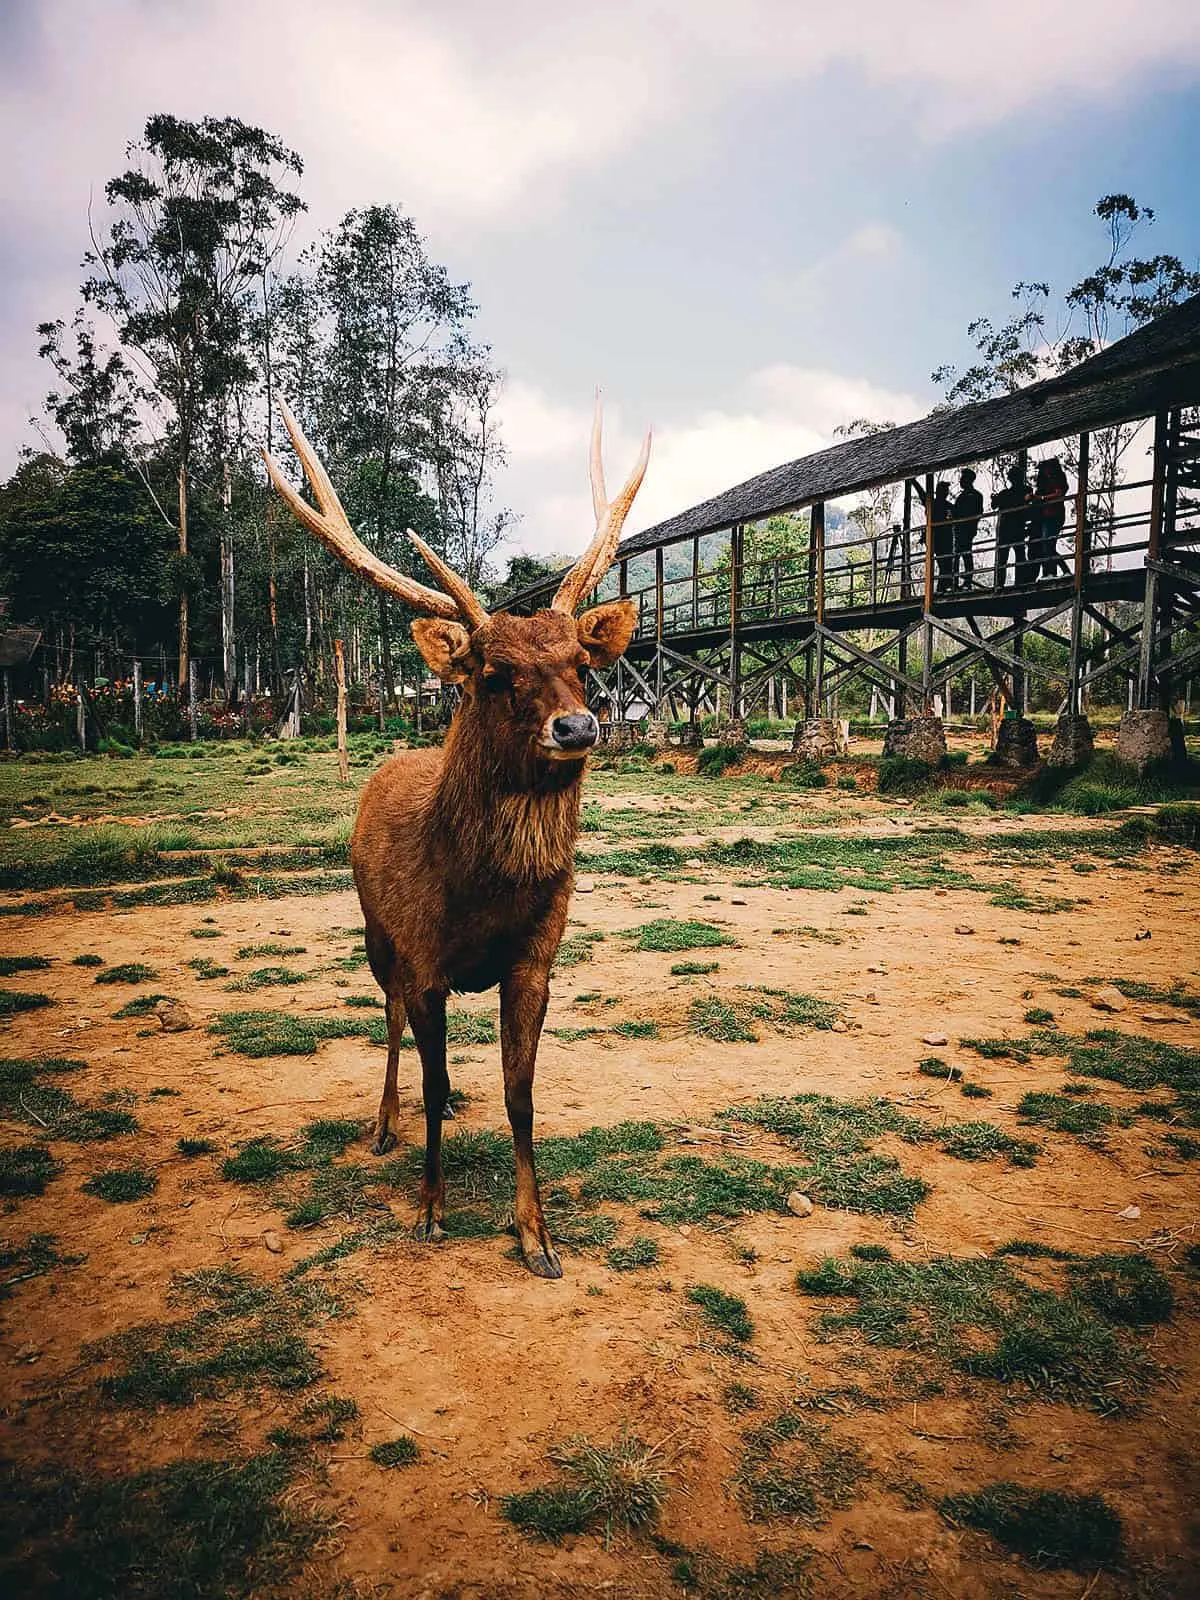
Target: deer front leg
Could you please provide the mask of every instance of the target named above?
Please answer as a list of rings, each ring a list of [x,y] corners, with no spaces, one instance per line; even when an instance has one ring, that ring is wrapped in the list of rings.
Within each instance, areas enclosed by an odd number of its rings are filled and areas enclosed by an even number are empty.
[[[548,1001],[548,972],[540,967],[521,966],[514,969],[501,983],[501,1041],[506,1108],[513,1134],[516,1180],[515,1225],[525,1265],[537,1276],[554,1279],[562,1277],[562,1266],[550,1239],[541,1204],[533,1155],[533,1083],[536,1053]]]
[[[398,1141],[400,1117],[398,1089],[397,1085],[400,1045],[406,1021],[406,1010],[402,996],[389,994],[386,1001],[388,1048],[385,1082],[377,1119],[373,1154],[384,1155],[394,1149]]]
[[[443,1114],[449,1092],[449,1081],[446,1064],[446,1004],[444,994],[428,992],[419,996],[407,996],[408,1017],[421,1059],[426,1140],[424,1165],[414,1237],[423,1242],[435,1242],[444,1238],[444,1184],[441,1161],[441,1143]]]

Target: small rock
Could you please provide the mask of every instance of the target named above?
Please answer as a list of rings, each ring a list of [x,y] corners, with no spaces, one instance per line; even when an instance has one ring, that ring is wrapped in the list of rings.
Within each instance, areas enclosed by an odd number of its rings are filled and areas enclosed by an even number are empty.
[[[689,869],[699,869],[704,866],[704,862],[699,858],[690,858],[685,860],[684,865]]]
[[[1060,1461],[1070,1461],[1073,1457],[1074,1453],[1071,1447],[1064,1443],[1057,1443],[1050,1448],[1049,1454],[1053,1460]]]
[[[747,900],[745,898],[731,897],[730,905],[739,906],[744,906],[748,904]]]
[[[811,1216],[814,1210],[813,1202],[805,1195],[799,1191],[793,1191],[788,1195],[786,1203],[788,1211],[793,1215],[801,1218]]]
[[[575,883],[575,893],[587,894],[595,891],[595,880],[590,877],[585,876],[577,879]]]
[[[948,1043],[948,1037],[944,1034],[932,1033],[922,1037],[922,1043],[929,1046],[946,1046]]]
[[[1141,1216],[1141,1212],[1140,1207],[1135,1204],[1131,1204],[1116,1214],[1118,1220],[1133,1221],[1139,1220]]]
[[[831,1031],[842,1034],[849,1032],[847,1023],[841,1019],[837,1019],[831,1025]]]
[[[678,1231],[680,1235],[686,1238],[690,1237],[691,1229],[689,1225],[679,1225]]]
[[[948,895],[949,891],[942,889],[935,889],[934,893],[936,897],[945,897]]]
[[[1172,1023],[1175,1019],[1170,1015],[1163,1012],[1151,1010],[1139,1014],[1139,1019],[1144,1022],[1154,1024]]]
[[[263,1244],[270,1253],[279,1254],[283,1251],[282,1241],[278,1233],[273,1230],[267,1229],[262,1236]]]
[[[192,1027],[192,1021],[186,1007],[179,1001],[168,999],[158,1001],[154,1009],[156,1017],[163,1031],[171,1033],[187,1031]]]
[[[972,926],[965,924],[960,924],[955,926],[954,930],[956,935],[967,936],[973,935],[975,931]]]
[[[1122,1012],[1128,1008],[1126,998],[1112,985],[1101,988],[1089,996],[1093,1008],[1103,1012]]]
[[[879,965],[872,965],[867,967],[867,972],[871,974],[883,975],[887,975],[888,970],[885,966]]]
[[[871,1005],[879,1006],[879,1001],[878,997],[874,991],[868,991],[862,997],[864,1002]]]
[[[33,1363],[39,1360],[43,1352],[41,1348],[31,1343],[25,1343],[18,1347],[13,1356],[14,1362]]]
[[[1149,940],[1152,938],[1152,934],[1150,930],[1146,930],[1135,933],[1135,941],[1138,942]]]

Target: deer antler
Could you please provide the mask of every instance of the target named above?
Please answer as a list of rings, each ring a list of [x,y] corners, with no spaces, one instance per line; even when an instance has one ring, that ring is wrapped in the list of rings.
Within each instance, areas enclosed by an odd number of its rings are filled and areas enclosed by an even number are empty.
[[[597,391],[590,455],[590,474],[597,529],[591,544],[565,577],[551,603],[551,610],[573,615],[580,602],[600,581],[611,565],[620,539],[621,529],[644,477],[649,458],[651,435],[647,432],[641,451],[632,473],[614,500],[608,502],[605,488],[601,446],[602,416],[600,395]]]
[[[487,620],[487,612],[468,586],[410,529],[408,536],[436,576],[445,584],[446,593],[427,587],[379,559],[357,537],[324,468],[288,406],[281,402],[281,414],[297,455],[318,502],[319,511],[305,502],[284,476],[279,465],[264,448],[262,452],[270,480],[299,521],[345,566],[377,587],[397,597],[422,613],[456,621],[460,617],[475,629]]]

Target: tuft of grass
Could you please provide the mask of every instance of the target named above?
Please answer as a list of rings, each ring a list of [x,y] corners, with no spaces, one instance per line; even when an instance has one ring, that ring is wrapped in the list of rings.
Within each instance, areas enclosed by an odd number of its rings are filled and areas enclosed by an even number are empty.
[[[201,940],[214,939],[220,937],[220,930],[218,927],[209,925],[196,927],[190,930],[190,936],[195,939]]]
[[[275,942],[261,943],[241,946],[237,951],[237,959],[242,960],[258,958],[285,958],[306,953],[306,947],[299,945],[292,945]]]
[[[917,1071],[924,1075],[948,1082],[959,1082],[962,1078],[962,1073],[960,1069],[947,1063],[944,1059],[936,1056],[929,1056],[917,1062]]]
[[[231,1050],[253,1059],[282,1056],[315,1054],[321,1042],[334,1038],[363,1037],[376,1044],[386,1044],[386,1026],[384,1018],[329,1017],[273,1011],[246,1011],[219,1014],[210,1024],[209,1031],[223,1037]]]
[[[671,976],[702,976],[709,975],[719,970],[720,962],[685,961],[671,965],[670,972]]]
[[[996,1482],[977,1491],[946,1497],[937,1506],[946,1521],[982,1532],[1035,1566],[1088,1572],[1115,1568],[1123,1562],[1124,1538],[1120,1517],[1100,1495],[1038,1490],[1007,1482]]]
[[[712,1285],[696,1284],[687,1289],[685,1298],[689,1303],[698,1307],[706,1321],[719,1332],[738,1342],[749,1342],[753,1336],[754,1326],[745,1301]]]
[[[978,1099],[989,1098],[993,1097],[993,1091],[979,1084],[968,1081],[962,1081],[959,1086],[960,1092],[965,1098]]]
[[[0,989],[0,1019],[47,1007],[54,1003],[50,997],[38,992]]]
[[[397,1469],[415,1464],[420,1458],[420,1450],[415,1440],[407,1435],[401,1435],[394,1439],[378,1443],[369,1450],[369,1458],[377,1465],[386,1469]]]
[[[113,1168],[94,1175],[81,1186],[83,1192],[113,1204],[134,1202],[146,1198],[158,1189],[158,1179],[155,1174],[140,1166],[125,1168]]]
[[[1044,1008],[1033,1007],[1026,1010],[1023,1016],[1023,1021],[1027,1024],[1033,1026],[1051,1026],[1055,1021],[1054,1013]]]
[[[105,964],[104,958],[98,954],[92,953],[84,953],[73,957],[72,964],[84,968],[96,968]]]
[[[1160,1323],[1169,1319],[1175,1307],[1175,1295],[1169,1280],[1157,1265],[1145,1256],[1133,1254],[1109,1254],[1071,1263],[1068,1270],[1075,1292],[1108,1321],[1138,1326]]]
[[[176,1148],[183,1157],[190,1159],[215,1153],[217,1149],[215,1142],[202,1138],[181,1138],[177,1141]]]
[[[308,980],[308,974],[283,966],[270,966],[256,969],[225,986],[228,992],[247,993],[266,987],[291,986],[299,985]]]
[[[24,972],[50,969],[51,961],[44,956],[0,955],[0,977],[10,977]]]
[[[82,1264],[87,1258],[82,1255],[66,1256],[59,1253],[57,1237],[46,1233],[31,1234],[22,1244],[0,1242],[0,1273],[13,1275],[0,1278],[0,1302],[10,1297],[16,1284],[44,1275],[57,1267]]]
[[[626,1272],[656,1266],[661,1258],[657,1242],[649,1236],[638,1235],[626,1244],[613,1246],[608,1250],[606,1260],[609,1267],[616,1271]]]
[[[738,1381],[734,1381],[725,1385],[722,1391],[722,1402],[729,1413],[735,1416],[759,1409],[762,1404],[762,1396],[760,1391],[754,1387]]]
[[[0,1146],[0,1196],[14,1198],[42,1194],[50,1181],[62,1173],[63,1166],[44,1145]]]
[[[743,1455],[734,1481],[752,1519],[787,1517],[815,1526],[822,1526],[834,1511],[848,1506],[869,1469],[856,1443],[835,1438],[828,1428],[790,1409],[748,1430],[743,1436]]]
[[[983,1121],[972,1121],[955,1125],[939,1140],[941,1149],[947,1154],[962,1160],[989,1160],[1002,1155],[1015,1167],[1033,1167],[1042,1147],[1031,1141],[1015,1138],[993,1124]]]
[[[102,972],[98,973],[94,981],[99,984],[135,984],[156,980],[160,975],[155,969],[143,963],[122,963],[109,967]]]
[[[666,1479],[656,1447],[649,1446],[635,1434],[622,1433],[610,1446],[598,1445],[579,1435],[549,1453],[560,1474],[559,1483],[504,1497],[500,1512],[526,1534],[555,1543],[566,1534],[584,1532],[603,1525],[605,1544],[610,1544],[615,1530],[638,1532],[654,1526],[667,1495]]]
[[[695,949],[735,946],[737,942],[733,937],[711,923],[700,921],[677,920],[668,918],[654,920],[638,928],[627,931],[622,937],[634,939],[636,950],[650,952],[682,952]]]
[[[658,1025],[653,1019],[629,1019],[617,1023],[612,1026],[611,1032],[624,1038],[655,1039],[660,1036]]]
[[[0,1476],[0,1492],[6,1508],[6,1528],[0,1554],[0,1585],[12,1594],[97,1600],[110,1596],[220,1600],[273,1587],[293,1592],[303,1566],[324,1533],[324,1522],[299,1508],[287,1493],[294,1468],[280,1451],[234,1460],[192,1458],[122,1476],[80,1475],[53,1466],[7,1465]]]
[[[690,1032],[721,1043],[758,1042],[755,1023],[764,1023],[785,1034],[798,1029],[829,1030],[842,1014],[839,1006],[810,995],[789,990],[752,986],[724,995],[711,995],[695,998],[689,1007],[687,1025]]]
[[[188,960],[186,964],[201,980],[210,980],[228,976],[231,969],[207,957],[196,957]]]
[[[1107,1131],[1115,1124],[1127,1125],[1132,1119],[1117,1113],[1102,1103],[1080,1100],[1077,1096],[1056,1094],[1048,1092],[1029,1092],[1023,1096],[1017,1107],[1017,1114],[1023,1120],[1054,1131],[1069,1134],[1098,1149],[1105,1144]]]

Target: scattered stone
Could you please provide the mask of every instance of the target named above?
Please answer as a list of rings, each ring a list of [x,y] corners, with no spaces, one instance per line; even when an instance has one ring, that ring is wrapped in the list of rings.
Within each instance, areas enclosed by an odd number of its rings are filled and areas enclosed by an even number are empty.
[[[585,894],[594,892],[595,888],[595,880],[586,876],[577,879],[575,883],[575,892]]]
[[[987,759],[992,764],[1008,768],[1023,768],[1035,765],[1039,758],[1035,728],[1030,720],[1010,712],[1006,714],[999,724],[995,748]]]
[[[948,1037],[944,1034],[934,1033],[922,1037],[922,1043],[929,1046],[944,1046],[948,1045]]]
[[[1098,990],[1089,997],[1092,1007],[1103,1012],[1119,1013],[1127,1009],[1127,1002],[1124,996],[1113,986],[1109,985]]]
[[[680,1235],[686,1238],[690,1237],[691,1229],[689,1225],[684,1224],[679,1226],[678,1231]]]
[[[264,1246],[270,1253],[281,1254],[283,1250],[282,1241],[278,1233],[269,1229],[264,1232],[262,1237]]]
[[[1091,760],[1094,753],[1094,741],[1090,724],[1086,716],[1064,712],[1058,718],[1053,744],[1047,760],[1048,767],[1074,768],[1084,766]]]
[[[31,1343],[25,1343],[18,1347],[13,1356],[13,1361],[23,1363],[31,1364],[39,1360],[43,1352],[41,1348]]]
[[[1145,930],[1135,933],[1135,942],[1140,942],[1150,940],[1152,936],[1151,930]]]
[[[874,991],[868,991],[862,997],[863,1001],[868,1004],[878,1006],[879,1002],[878,997]]]
[[[975,931],[972,925],[960,924],[955,926],[954,930],[956,935],[965,936],[973,935]]]
[[[684,864],[686,868],[693,869],[699,869],[704,866],[704,862],[699,858],[688,858]]]
[[[879,975],[887,975],[888,970],[885,966],[879,965],[871,965],[866,968],[867,973]]]
[[[739,897],[731,897],[730,904],[736,906],[745,906],[749,903],[745,898]]]
[[[892,719],[884,736],[883,757],[902,756],[927,763],[932,767],[939,767],[946,760],[947,748],[942,718],[935,716]]]
[[[1164,1012],[1151,1010],[1139,1014],[1139,1020],[1153,1024],[1162,1024],[1173,1023],[1176,1019],[1172,1016]]]
[[[841,1019],[837,1019],[831,1025],[831,1031],[836,1033],[843,1034],[849,1031],[847,1023]]]
[[[935,889],[934,893],[936,897],[946,897],[950,891],[938,888],[940,889]]]
[[[1131,1204],[1116,1214],[1117,1220],[1134,1221],[1139,1220],[1141,1216],[1141,1212],[1140,1207],[1135,1204]]]
[[[788,1210],[792,1215],[802,1218],[811,1216],[815,1208],[810,1198],[799,1191],[793,1191],[788,1195],[786,1203]]]
[[[189,1030],[192,1026],[190,1015],[184,1005],[177,1000],[162,999],[155,1006],[155,1016],[164,1032],[175,1033]]]

